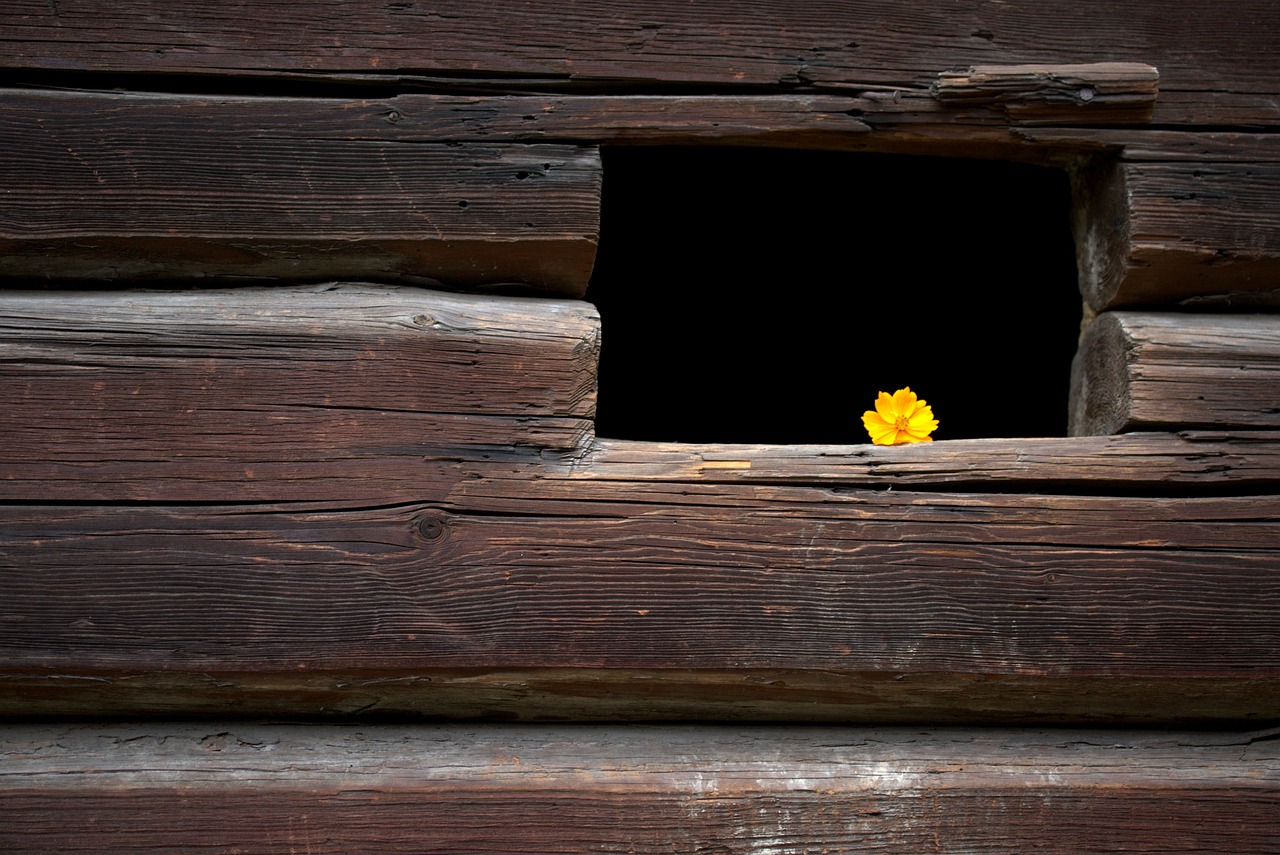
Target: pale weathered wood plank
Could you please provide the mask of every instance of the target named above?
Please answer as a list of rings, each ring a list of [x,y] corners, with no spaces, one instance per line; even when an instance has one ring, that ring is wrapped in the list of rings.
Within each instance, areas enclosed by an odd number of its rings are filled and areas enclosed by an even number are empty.
[[[1280,315],[1198,315],[1159,313],[1110,312],[1100,316],[1085,333],[1074,368],[1071,420],[1072,434],[1110,434],[1178,425],[1273,429],[1280,426]]]
[[[536,291],[582,295],[593,265],[599,225],[600,161],[596,149],[571,145],[450,144],[348,132],[313,120],[294,122],[276,112],[281,99],[216,102],[179,98],[132,99],[25,93],[0,98],[0,185],[6,189],[0,217],[0,275],[41,279],[150,280],[181,278],[296,281],[359,278],[446,283],[455,288],[514,283]],[[390,126],[383,114],[348,123]],[[340,103],[316,111],[320,117],[352,105]],[[282,112],[304,114],[313,101]]]
[[[114,3],[109,13],[90,0],[26,1],[7,4],[0,17],[3,64],[15,73],[70,73],[286,76],[314,81],[319,74],[354,81],[420,81],[438,85],[486,83],[500,87],[605,86],[635,93],[674,83],[722,88],[815,86],[910,90],[927,89],[940,73],[973,65],[1144,63],[1162,70],[1161,92],[1153,120],[1168,124],[1274,123],[1280,120],[1276,69],[1280,67],[1274,10],[1266,0],[1211,6],[1186,0],[1138,11],[1095,0],[1046,9],[1026,4],[991,4],[970,0],[946,7],[865,0],[818,8],[775,0],[691,5],[663,0],[641,3],[594,2],[569,8],[544,1],[519,6],[478,0],[439,14],[435,9],[359,0],[336,7],[308,2],[256,3],[251,27],[236,7],[183,7],[151,0]]]
[[[124,479],[131,468],[197,472],[209,467],[230,481],[253,482],[256,463],[315,460],[334,447],[376,457],[380,450],[394,457],[469,445],[573,448],[589,436],[594,408],[598,319],[592,306],[581,302],[451,295],[407,287],[337,286],[156,292],[5,292],[0,295],[0,377],[6,403],[0,411],[4,495],[47,500],[56,496],[25,475],[31,465],[95,491],[117,476],[88,474],[100,466]],[[115,498],[154,498],[125,487]]]
[[[195,725],[21,726],[0,731],[0,843],[7,852],[128,852],[199,848],[214,852],[464,851],[469,852],[692,852],[860,851],[884,853],[1078,851],[1086,840],[1119,850],[1272,853],[1280,840],[1274,817],[1280,806],[1280,752],[1264,733],[855,729],[777,727],[387,726],[331,727],[209,722]]]

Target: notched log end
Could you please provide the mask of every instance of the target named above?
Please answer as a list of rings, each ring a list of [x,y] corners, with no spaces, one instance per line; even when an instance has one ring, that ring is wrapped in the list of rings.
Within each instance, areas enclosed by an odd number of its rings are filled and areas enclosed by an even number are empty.
[[[1119,160],[1111,157],[1097,157],[1084,162],[1070,171],[1073,197],[1071,223],[1076,245],[1077,265],[1080,290],[1087,304],[1095,311],[1102,311],[1112,304],[1128,272],[1131,244],[1130,195],[1125,172]]]
[[[1133,343],[1127,334],[1120,319],[1112,314],[1103,314],[1083,334],[1079,350],[1073,360],[1069,409],[1069,436],[1111,435],[1121,432],[1131,420],[1132,403],[1127,379]]]

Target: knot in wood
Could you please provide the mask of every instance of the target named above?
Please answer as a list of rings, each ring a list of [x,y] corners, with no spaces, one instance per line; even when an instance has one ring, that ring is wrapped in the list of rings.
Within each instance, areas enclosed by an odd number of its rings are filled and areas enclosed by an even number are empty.
[[[435,513],[427,513],[417,518],[414,524],[415,530],[419,537],[428,541],[437,541],[445,535],[446,523],[442,515]]]

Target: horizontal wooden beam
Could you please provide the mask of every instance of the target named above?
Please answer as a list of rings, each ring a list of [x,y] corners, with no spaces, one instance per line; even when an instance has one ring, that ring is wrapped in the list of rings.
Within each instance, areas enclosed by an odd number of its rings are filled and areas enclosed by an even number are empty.
[[[1185,431],[1098,437],[958,440],[893,447],[873,446],[734,445],[659,443],[598,439],[566,475],[545,475],[578,481],[603,480],[638,482],[756,484],[826,487],[854,486],[883,489],[969,488],[990,491],[1096,494],[1121,490],[1134,493],[1251,491],[1280,484],[1280,433],[1261,431]]]
[[[1141,63],[1161,69],[1161,93],[1152,119],[1163,124],[1275,123],[1280,120],[1277,79],[1280,57],[1269,23],[1273,10],[1267,0],[1251,0],[1220,9],[1185,0],[1166,5],[1160,15],[1134,15],[1103,0],[1087,0],[1050,11],[1016,4],[992,5],[972,0],[942,10],[923,3],[850,2],[820,11],[777,0],[755,0],[745,5],[692,6],[673,2],[605,3],[570,12],[554,2],[536,2],[513,9],[507,3],[475,2],[444,15],[366,0],[344,4],[339,11],[313,1],[257,3],[252,27],[246,27],[239,11],[148,0],[114,4],[110,12],[87,0],[60,0],[55,6],[27,3],[7,7],[0,16],[0,63],[14,75],[41,82],[40,73],[131,75],[233,75],[380,82],[504,87],[603,86],[634,94],[674,85],[727,89],[810,87],[926,91],[939,73],[974,65]],[[1230,50],[1205,50],[1206,40],[1231,46]]]
[[[257,135],[267,126],[272,134],[299,144],[318,139],[411,144],[461,142],[489,143],[732,144],[1028,160],[1065,166],[1088,154],[1107,151],[1131,161],[1277,161],[1280,153],[1276,137],[1268,134],[1155,130],[1144,127],[1011,127],[979,102],[932,97],[928,92],[714,95],[470,94],[409,94],[372,98],[165,95],[138,93],[8,89],[0,92],[0,127],[9,129],[17,146],[25,129],[35,126],[110,139],[133,127],[172,134],[198,126],[225,135]]]
[[[279,99],[211,103],[197,99],[132,99],[20,93],[0,98],[0,182],[7,192],[0,216],[0,276],[37,279],[164,280],[181,278],[302,281],[350,278],[397,279],[467,288],[511,282],[537,291],[582,295],[593,265],[599,225],[600,161],[596,149],[571,145],[423,144],[385,134],[345,132],[322,118],[351,104],[318,110],[320,122],[295,121],[276,113]],[[362,115],[347,125],[389,125],[387,115]]]
[[[244,279],[297,280],[366,277],[467,288],[503,284],[582,295],[591,271],[599,226],[599,156],[567,141],[751,144],[1014,158],[1071,166],[1076,174],[1076,226],[1082,287],[1092,305],[1169,304],[1190,298],[1275,294],[1280,264],[1280,211],[1274,203],[1280,181],[1274,147],[1264,135],[1217,136],[1109,129],[1091,136],[1066,131],[1013,134],[999,124],[942,108],[926,96],[897,99],[834,96],[668,97],[409,95],[377,100],[181,97],[11,91],[0,97],[0,140],[12,155],[0,167],[10,189],[0,223],[0,275],[46,279]],[[1088,168],[1079,166],[1084,153],[1111,152]],[[189,170],[193,157],[211,167]]]
[[[388,717],[539,721],[723,721],[947,725],[1161,725],[1212,726],[1278,718],[1275,680],[1219,674],[1184,678],[1117,676],[1049,676],[1037,673],[973,674],[954,672],[887,673],[805,669],[625,668],[434,668],[427,670],[358,670],[270,672],[181,671],[115,672],[64,669],[0,674],[0,717],[12,721],[149,717],[204,717],[216,715],[294,720],[303,714],[331,720],[373,720]]]
[[[1280,432],[1195,432],[1087,439],[999,439],[940,442],[913,447],[688,445],[591,440],[599,321],[588,303],[454,295],[405,287],[342,286],[143,292],[5,292],[0,298],[0,378],[11,393],[0,413],[0,501],[195,502],[335,502],[380,505],[443,500],[460,478],[496,472],[518,481],[719,483],[929,488],[1077,493],[1258,490],[1280,482]]]
[[[268,134],[296,145],[322,139],[379,144],[413,144],[457,142],[497,143],[634,142],[731,141],[828,143],[869,133],[869,127],[855,116],[874,102],[837,94],[726,96],[701,95],[625,96],[545,94],[405,94],[380,98],[347,98],[171,95],[10,89],[0,93],[0,128],[7,128],[14,145],[21,143],[20,132],[35,125],[63,134],[74,133],[97,137],[119,136],[122,128],[165,136],[198,127],[228,138]],[[886,104],[885,110],[901,109],[900,105]]]
[[[1166,306],[1191,298],[1275,292],[1280,278],[1280,166],[1274,160],[1248,161],[1220,158],[1146,162],[1104,159],[1074,172],[1075,200],[1073,216],[1081,290],[1094,310],[1134,306]]]
[[[471,445],[573,448],[590,436],[594,405],[598,318],[592,306],[580,302],[454,295],[403,287],[323,286],[311,287],[153,292],[5,292],[0,298],[0,360],[6,403],[0,410],[5,495],[52,498],[24,473],[32,466],[122,499],[153,497],[124,486],[137,468],[221,472],[222,476],[252,483],[257,462],[317,459],[330,448],[381,450],[395,455]],[[107,486],[113,478],[86,474],[103,465],[125,479],[118,491]]]
[[[447,295],[405,288],[341,287],[184,292],[9,293],[1,300],[5,389],[0,555],[7,591],[0,603],[1,712],[7,715],[98,712],[384,711],[564,717],[735,715],[812,720],[1218,720],[1280,715],[1280,641],[1269,613],[1275,600],[1277,433],[1190,433],[1076,440],[975,440],[917,448],[696,446],[589,441],[597,331],[595,312],[584,303]],[[1161,704],[1134,705],[1135,686]]]
[[[464,473],[503,473],[515,480],[615,481],[628,483],[709,484],[725,483],[836,487],[942,489],[1060,493],[1229,493],[1271,488],[1280,482],[1280,433],[1261,431],[1191,431],[1050,439],[991,439],[946,441],[918,447],[693,445],[600,440],[587,444],[589,421],[395,413],[376,407],[343,415],[319,403],[311,418],[267,419],[272,410],[243,416],[256,441],[247,444],[211,430],[183,429],[179,413],[118,412],[115,432],[86,436],[47,426],[42,435],[33,423],[2,419],[12,440],[0,453],[5,477],[0,479],[0,501],[145,501],[160,502],[235,501],[408,502],[441,499]],[[87,392],[95,410],[67,414],[52,407],[45,412],[51,424],[87,419],[119,397],[107,388]],[[169,437],[144,435],[146,424],[169,419],[174,428]],[[567,445],[562,455],[545,450]],[[493,443],[505,441],[517,444],[504,449]]]
[[[1073,389],[1070,421],[1072,434],[1113,434],[1133,430],[1148,430],[1177,425],[1264,429],[1280,428],[1280,315],[1206,315],[1111,312],[1100,315],[1085,333],[1073,370]]]
[[[977,66],[961,71],[942,72],[934,87],[935,96],[946,103],[981,103],[999,107],[1018,121],[1075,124],[1140,122],[1150,117],[1158,91],[1159,74],[1156,68],[1140,63],[1111,62],[1064,65],[993,65]]]
[[[20,726],[0,730],[0,845],[5,851],[122,852],[200,848],[218,852],[491,851],[549,852],[792,851],[1073,851],[1085,841],[1103,841],[1113,849],[1274,853],[1280,797],[1280,748],[1263,733],[852,729],[776,727],[371,726],[333,727],[212,723],[188,725]]]
[[[296,711],[323,712],[306,683],[315,673],[411,681],[470,670],[515,673],[562,669],[564,694],[606,697],[638,672],[700,669],[718,676],[684,708],[710,715],[742,699],[751,681],[778,671],[818,672],[891,681],[903,675],[942,674],[945,682],[1023,677],[1047,690],[997,702],[1008,718],[1078,718],[1093,700],[1057,708],[1054,684],[1096,699],[1125,678],[1153,687],[1151,704],[1119,714],[1125,720],[1205,718],[1204,681],[1219,681],[1209,708],[1228,718],[1280,717],[1280,629],[1273,617],[1280,598],[1280,505],[1274,496],[1208,499],[995,495],[767,486],[545,481],[461,473],[446,500],[433,505],[338,509],[311,506],[115,507],[8,506],[0,510],[6,596],[0,604],[0,660],[9,685],[0,712],[29,713],[36,695],[47,712],[86,710],[76,680],[143,674],[137,692],[116,702],[135,711],[221,709],[209,696],[163,686],[176,674],[271,675],[276,690],[294,688]],[[884,712],[880,698],[837,690],[802,697],[825,702],[818,715],[859,721]],[[942,692],[954,717],[986,717],[988,699]],[[253,708],[249,679],[235,696],[237,708]],[[415,694],[421,712],[439,712],[429,692]],[[509,696],[500,708],[521,715],[519,696]]]

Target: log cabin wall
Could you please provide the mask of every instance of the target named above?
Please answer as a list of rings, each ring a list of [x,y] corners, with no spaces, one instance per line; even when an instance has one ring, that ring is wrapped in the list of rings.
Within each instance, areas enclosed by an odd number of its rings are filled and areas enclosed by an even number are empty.
[[[1280,490],[1280,16],[1271,2],[840,4],[269,2],[222,4],[18,0],[0,11],[0,567],[0,843],[6,851],[828,851],[1113,850],[1273,852],[1280,848]],[[1068,172],[1084,325],[1071,381],[1070,436],[955,440],[901,447],[667,443],[596,436],[597,358],[610,333],[586,295],[600,233],[602,146],[748,147],[1019,161]],[[1028,270],[1028,324],[1040,302]]]

